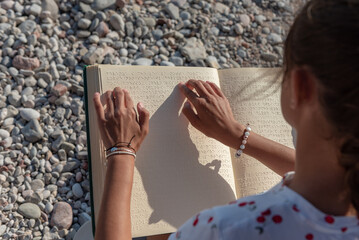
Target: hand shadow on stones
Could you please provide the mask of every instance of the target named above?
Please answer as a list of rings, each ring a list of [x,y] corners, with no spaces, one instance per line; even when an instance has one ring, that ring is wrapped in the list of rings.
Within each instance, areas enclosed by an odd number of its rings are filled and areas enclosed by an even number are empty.
[[[201,210],[221,204],[226,204],[235,198],[235,194],[228,183],[218,173],[221,166],[221,161],[216,159],[207,165],[203,165],[198,161],[199,153],[189,134],[188,127],[189,122],[186,118],[180,111],[184,99],[177,86],[171,94],[150,119],[150,131],[139,152],[136,163],[136,167],[141,176],[144,187],[148,197],[149,205],[152,207],[153,211],[148,223],[152,224],[162,220],[177,228],[183,224],[186,220]]]

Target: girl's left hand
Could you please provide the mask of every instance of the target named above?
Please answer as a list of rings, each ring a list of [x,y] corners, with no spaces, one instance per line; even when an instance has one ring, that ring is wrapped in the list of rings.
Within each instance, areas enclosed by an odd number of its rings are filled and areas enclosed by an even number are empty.
[[[131,143],[131,147],[138,151],[142,142],[148,133],[149,129],[149,112],[143,107],[142,103],[137,103],[138,118],[135,110],[133,102],[127,90],[117,87],[112,91],[108,91],[101,96],[99,93],[95,93],[93,98],[98,120],[98,124],[105,148],[109,148],[119,143]],[[102,97],[105,103],[105,104],[100,103]]]

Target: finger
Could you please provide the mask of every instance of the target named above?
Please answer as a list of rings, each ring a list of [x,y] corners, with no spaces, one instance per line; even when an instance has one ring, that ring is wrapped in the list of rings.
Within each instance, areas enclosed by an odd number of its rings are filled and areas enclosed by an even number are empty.
[[[125,107],[124,92],[123,91],[120,87],[116,87],[115,89],[114,87],[114,101],[116,109],[116,111],[118,111],[122,108],[126,108]]]
[[[194,80],[192,79],[187,81],[186,85],[193,87],[197,92],[200,97],[207,97],[209,94],[205,87],[203,85],[201,81],[197,80]]]
[[[100,99],[101,104],[104,106],[106,105],[106,94],[104,93],[105,94],[101,94]]]
[[[208,82],[201,81],[202,85],[204,86],[208,93],[212,95],[216,95],[216,94],[212,88],[209,84]]]
[[[94,95],[93,99],[94,103],[94,105],[97,115],[98,119],[102,121],[105,121],[105,116],[103,106],[101,102],[101,98],[99,93],[97,91]]]
[[[223,97],[225,97],[222,91],[221,90],[215,83],[207,81],[207,82],[215,92],[218,96]]]
[[[105,93],[107,108],[107,115],[109,116],[113,116],[114,114],[114,106],[112,98],[113,98],[112,95],[112,91],[108,91]]]
[[[148,110],[145,109],[142,103],[138,103],[137,105],[137,109],[139,114],[139,123],[142,134],[147,135],[149,130],[149,118],[150,114],[149,114]]]
[[[180,90],[190,102],[196,106],[197,105],[199,96],[190,89],[184,84],[183,83],[179,83],[179,86]]]
[[[190,102],[186,101],[183,107],[182,111],[183,113],[189,121],[195,128],[199,129],[200,127],[200,120],[199,118],[194,111],[193,107]]]
[[[125,106],[128,108],[132,108],[130,109],[134,108],[134,105],[132,100],[130,96],[128,91],[125,89],[123,89],[125,102]]]

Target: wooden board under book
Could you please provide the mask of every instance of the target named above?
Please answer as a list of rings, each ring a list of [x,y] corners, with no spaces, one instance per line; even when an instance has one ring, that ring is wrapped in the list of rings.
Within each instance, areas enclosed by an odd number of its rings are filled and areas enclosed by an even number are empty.
[[[191,126],[181,112],[184,99],[176,86],[180,81],[184,82],[190,79],[201,79],[214,82],[221,87],[224,93],[229,99],[236,118],[242,122],[250,122],[255,132],[291,146],[290,128],[284,121],[281,114],[279,102],[279,91],[273,91],[279,87],[279,69],[240,69],[218,70],[210,68],[175,67],[155,67],[94,65],[86,68],[85,84],[88,132],[88,142],[91,182],[91,198],[93,210],[93,224],[97,221],[106,170],[103,147],[97,125],[92,99],[94,92],[102,93],[117,86],[127,89],[135,102],[142,102],[151,115],[150,120],[150,132],[137,155],[131,204],[132,233],[134,237],[149,236],[173,232],[189,218],[204,209],[217,205],[226,204],[236,198],[261,192],[273,186],[280,179],[277,175],[254,159],[244,156],[239,159],[233,159],[230,149],[217,141],[208,138]]]

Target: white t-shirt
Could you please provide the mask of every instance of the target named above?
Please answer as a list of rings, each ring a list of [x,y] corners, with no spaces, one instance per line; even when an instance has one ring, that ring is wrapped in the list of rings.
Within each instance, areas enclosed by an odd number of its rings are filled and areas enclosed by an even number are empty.
[[[293,173],[288,173],[282,182],[266,192],[262,194],[247,197],[240,199],[225,206],[219,206],[202,212],[190,219],[175,233],[170,236],[168,240],[187,240],[191,239],[216,240],[250,240],[254,239],[259,240],[265,239],[278,240],[282,239],[291,240],[332,240],[336,239],[347,240],[359,240],[359,221],[357,217],[337,217],[325,214],[317,209],[301,196],[289,188],[285,186],[284,182],[293,177]]]

